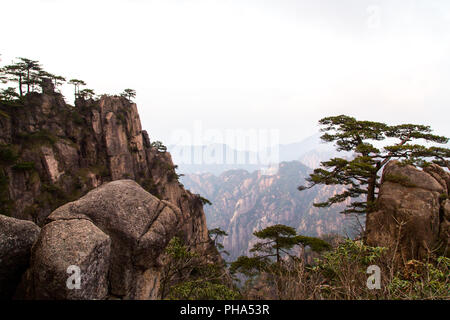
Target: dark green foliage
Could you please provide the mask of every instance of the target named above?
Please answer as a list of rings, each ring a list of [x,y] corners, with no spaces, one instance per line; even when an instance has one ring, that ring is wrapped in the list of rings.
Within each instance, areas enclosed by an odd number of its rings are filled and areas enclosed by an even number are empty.
[[[15,149],[10,145],[1,145],[0,143],[0,164],[5,165],[13,165],[18,158],[18,155]]]
[[[40,73],[42,72],[42,68],[38,61],[33,60],[25,58],[18,58],[17,57],[18,61],[14,62],[10,65],[4,66],[0,71],[2,78],[8,82],[16,82],[18,85],[19,93],[19,97],[23,97],[23,86],[26,85],[27,93],[33,91],[36,85],[40,83],[41,79]]]
[[[269,258],[265,257],[264,258],[256,257],[240,256],[237,260],[231,263],[230,270],[231,274],[241,273],[248,277],[252,277],[256,276],[261,273],[267,271],[269,267],[272,263]]]
[[[186,281],[174,286],[167,297],[167,299],[172,300],[233,300],[241,298],[238,292],[222,284],[216,283],[209,281],[200,280]]]
[[[52,74],[48,72],[44,71],[41,70],[39,73],[39,77],[42,79],[48,79],[52,80],[53,84],[54,84],[55,88],[63,84],[66,80],[64,77]]]
[[[342,272],[341,265],[346,264],[358,266],[359,269],[354,270],[355,273],[360,272],[365,273],[368,266],[377,262],[381,256],[386,250],[386,248],[378,247],[373,247],[367,246],[358,241],[346,240],[331,251],[325,253],[322,258],[317,261],[318,263],[312,270],[320,270],[327,276],[329,280],[332,280],[340,277]]]
[[[384,177],[384,181],[390,182],[397,183],[403,186],[408,187],[416,187],[416,185],[411,182],[410,181],[408,177],[406,176],[391,174],[385,174]]]
[[[193,300],[200,299],[204,300],[219,299],[234,299],[238,297],[238,293],[224,284],[223,281],[224,273],[221,265],[209,263],[207,257],[194,251],[184,243],[182,239],[178,237],[174,237],[166,248],[166,254],[168,257],[167,263],[164,268],[162,273],[160,291],[160,297],[163,299],[174,299]]]
[[[300,236],[300,235],[296,237],[296,241],[306,247],[310,247],[312,251],[317,252],[323,252],[331,249],[331,245],[327,242],[323,240],[318,238],[312,237]]]
[[[440,200],[441,202],[447,200],[449,198],[447,194],[443,193],[444,194],[440,194],[439,198],[439,202]]]
[[[214,228],[209,230],[208,229],[208,233],[210,237],[214,237],[213,240],[215,240],[220,237],[223,236],[228,236],[227,232],[223,230],[220,228]]]
[[[36,132],[30,133],[24,133],[18,134],[18,137],[22,139],[25,143],[28,143],[32,145],[36,145],[48,144],[52,145],[56,143],[59,139],[57,137],[47,130],[41,130]]]
[[[212,205],[212,203],[207,199],[199,195],[198,196],[199,201],[203,204],[201,205]]]
[[[279,224],[277,225],[271,226],[259,231],[254,232],[254,235],[260,239],[268,241],[262,242],[257,242],[249,252],[255,252],[259,254],[262,254],[266,257],[276,257],[278,263],[280,261],[282,253],[289,255],[289,250],[297,245],[310,246],[313,251],[320,251],[332,248],[329,244],[322,240],[317,238],[307,237],[298,235],[295,229],[291,227]]]
[[[8,177],[0,167],[0,214],[8,215],[9,216],[14,205],[13,201],[9,198],[9,181]]]
[[[16,89],[12,87],[8,87],[8,88],[0,90],[0,100],[8,103],[9,104],[11,102],[16,100],[20,97],[15,90]]]
[[[121,112],[121,110],[118,110],[120,111],[116,114],[117,124],[123,124],[121,125],[125,126],[127,125],[126,114],[125,112]]]
[[[255,236],[263,241],[257,242],[249,251],[255,254],[252,257],[242,256],[232,263],[230,270],[233,273],[241,273],[249,277],[255,276],[259,273],[281,268],[283,257],[288,257],[293,260],[298,260],[298,257],[291,255],[290,250],[295,246],[310,247],[313,251],[320,252],[331,249],[331,246],[323,240],[315,238],[298,235],[294,228],[279,224],[278,225],[270,226],[262,230],[254,232]],[[271,261],[275,257],[275,262]]]
[[[74,91],[75,99],[79,97],[80,91],[80,86],[85,86],[86,84],[83,80],[75,79],[71,79],[68,83],[74,85]]]
[[[172,165],[168,164],[166,165],[167,169],[167,174],[168,182],[178,181],[181,176],[185,176],[182,174],[178,174],[177,175],[176,170],[178,167],[177,165]]]
[[[224,237],[228,236],[227,232],[226,232],[220,228],[214,228],[209,230],[208,229],[208,234],[214,243],[214,244],[219,252],[219,253],[229,255],[229,251],[228,253],[224,248],[223,244],[219,242],[220,237]]]
[[[156,149],[157,151],[161,152],[165,152],[167,151],[167,147],[163,145],[163,143],[159,141],[156,141],[151,143],[151,147]]]
[[[125,89],[124,92],[121,93],[121,96],[125,97],[127,99],[131,102],[131,99],[136,97],[136,91],[132,89]]]
[[[94,90],[90,89],[84,89],[78,92],[78,97],[84,99],[91,99],[95,97],[95,93]]]
[[[41,187],[41,191],[43,192],[47,192],[54,195],[58,198],[61,199],[68,199],[68,197],[67,195],[59,186],[52,184],[43,183]]]
[[[138,153],[139,151],[139,149],[135,146],[131,146],[133,147],[129,147],[130,152],[134,153]]]
[[[379,184],[379,172],[389,160],[394,159],[401,160],[405,163],[423,166],[427,164],[427,159],[432,159],[432,161],[442,166],[448,166],[448,158],[450,154],[450,150],[446,148],[427,147],[409,142],[420,139],[430,142],[441,143],[448,143],[448,138],[442,136],[432,135],[430,127],[421,125],[408,124],[389,126],[383,123],[367,121],[359,121],[349,116],[341,115],[339,116],[323,118],[318,123],[324,127],[320,130],[325,132],[320,139],[326,142],[334,142],[338,151],[354,152],[354,156],[351,160],[343,158],[334,158],[321,163],[322,167],[315,169],[308,179],[309,185],[298,187],[300,191],[307,189],[319,184],[332,185],[345,185],[345,190],[323,202],[314,204],[318,207],[328,207],[334,204],[341,203],[350,198],[353,200],[342,213],[349,213],[364,214],[374,210]],[[385,139],[396,140],[393,145],[386,145],[381,149],[374,146],[373,142],[387,140]]]
[[[13,169],[17,171],[27,171],[32,170],[36,167],[35,166],[34,162],[19,162],[12,166],[12,170]]]
[[[83,125],[85,123],[84,119],[77,110],[73,110],[70,112],[70,116],[73,122],[78,125]]]

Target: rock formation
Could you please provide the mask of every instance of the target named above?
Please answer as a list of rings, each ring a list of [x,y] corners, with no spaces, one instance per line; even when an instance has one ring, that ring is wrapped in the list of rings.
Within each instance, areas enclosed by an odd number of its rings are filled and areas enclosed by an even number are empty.
[[[175,234],[182,221],[182,216],[179,208],[169,202],[157,199],[131,180],[119,180],[107,183],[91,191],[79,200],[66,204],[52,212],[42,230],[32,251],[31,264],[25,278],[23,287],[28,289],[24,298],[43,299],[104,299],[108,298],[137,299],[157,298],[161,265],[159,259],[169,241]],[[79,267],[82,281],[79,290],[67,288],[66,283],[68,278],[67,269],[71,266]]]
[[[16,288],[20,281],[22,275],[28,266],[29,262],[31,247],[38,237],[40,230],[34,223],[0,215],[0,299],[5,299],[13,296]]]
[[[433,164],[420,170],[410,165],[403,165],[397,161],[391,161],[384,168],[377,205],[378,211],[368,214],[366,225],[366,240],[369,245],[396,248],[402,260],[418,259],[427,258],[430,252],[447,255],[450,237],[450,201],[448,200],[450,188],[450,174],[437,165]]]
[[[215,252],[217,262],[220,258],[209,238],[201,199],[183,188],[179,181],[169,153],[152,146],[147,132],[142,130],[136,104],[132,103],[122,96],[103,96],[98,100],[77,99],[75,106],[66,105],[63,97],[47,86],[43,94],[33,92],[26,95],[21,106],[0,105],[0,201],[0,213],[24,220],[31,220],[43,229],[39,242],[60,245],[52,240],[59,236],[63,225],[68,231],[78,228],[95,236],[95,243],[84,243],[83,237],[79,234],[73,237],[66,235],[72,244],[81,245],[86,255],[79,263],[87,262],[100,249],[106,261],[99,261],[98,270],[90,270],[100,274],[107,265],[107,258],[114,260],[117,250],[114,233],[102,222],[86,219],[79,220],[54,218],[68,208],[64,204],[79,199],[91,190],[111,181],[126,179],[134,180],[153,196],[152,202],[163,204],[177,213],[177,220],[181,221],[177,233],[193,250]],[[147,296],[132,284],[134,280],[125,280],[130,282],[112,290],[111,294],[126,298]],[[52,247],[38,245],[33,252],[34,264],[41,264],[39,256],[51,254]],[[86,297],[106,295],[101,280],[97,287],[86,293]],[[142,232],[146,227],[141,220],[132,223],[139,225]],[[37,296],[46,297],[47,293],[38,291]],[[143,277],[150,281],[151,276],[147,273]],[[134,241],[143,235],[134,234]],[[61,206],[53,215],[49,217],[50,213]],[[140,241],[154,241],[145,237]],[[59,261],[53,267],[59,270]],[[59,298],[66,293],[58,293]],[[73,202],[67,206],[74,207]]]

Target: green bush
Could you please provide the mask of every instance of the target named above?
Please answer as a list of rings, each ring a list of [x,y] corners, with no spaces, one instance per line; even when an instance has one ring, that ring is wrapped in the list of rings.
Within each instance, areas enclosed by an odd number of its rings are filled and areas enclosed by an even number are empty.
[[[449,280],[450,272],[450,259],[446,257],[439,257],[435,264],[427,263],[415,260],[410,260],[406,265],[404,272],[398,272],[390,282],[388,286],[389,295],[396,299],[449,299],[450,291],[450,284]]]
[[[10,215],[12,209],[14,205],[13,201],[10,200],[9,195],[9,181],[8,176],[4,173],[2,169],[0,167],[0,214],[9,215]]]
[[[18,155],[16,151],[13,147],[14,146],[10,145],[0,144],[0,164],[7,165],[11,165],[18,159]]]
[[[35,166],[34,162],[18,162],[20,163],[16,163],[12,168],[17,171],[27,171],[32,170],[36,167]]]
[[[25,143],[41,145],[44,144],[48,144],[53,145],[58,141],[57,137],[47,130],[41,130],[36,132],[30,133],[24,133],[18,134],[18,137],[22,139]]]
[[[173,287],[168,295],[167,299],[172,300],[233,300],[241,298],[238,292],[229,288],[225,285],[199,279],[200,280],[187,281]]]

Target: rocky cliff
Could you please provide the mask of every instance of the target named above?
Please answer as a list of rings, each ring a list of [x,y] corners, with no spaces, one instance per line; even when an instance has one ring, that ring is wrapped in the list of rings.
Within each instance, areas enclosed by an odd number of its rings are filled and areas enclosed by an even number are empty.
[[[170,154],[152,146],[147,132],[142,129],[136,105],[123,97],[105,96],[98,100],[77,100],[75,106],[67,105],[60,94],[47,89],[44,94],[36,93],[27,94],[21,103],[16,105],[0,105],[0,206],[0,213],[19,219],[33,221],[45,231],[50,229],[47,218],[52,211],[67,203],[78,199],[93,189],[107,182],[122,179],[133,179],[159,201],[172,204],[180,221],[176,232],[188,245],[197,250],[214,250],[209,238],[201,199],[183,188],[178,179]],[[99,234],[99,239],[106,243],[110,233],[100,228],[105,235]]]
[[[353,220],[338,213],[343,209],[343,205],[320,209],[313,206],[313,202],[321,202],[339,191],[339,187],[327,186],[320,186],[301,192],[296,188],[304,182],[311,169],[297,161],[280,163],[278,172],[273,175],[265,175],[258,171],[251,173],[244,170],[230,170],[218,176],[210,174],[190,174],[182,178],[183,184],[192,191],[200,194],[212,202],[211,206],[204,207],[210,228],[219,227],[228,232],[223,242],[225,248],[230,254],[229,260],[243,254],[247,254],[256,238],[252,234],[253,232],[274,224],[285,224],[297,228],[300,234],[311,236],[320,236],[330,233],[343,233],[349,230]]]
[[[405,262],[411,259],[427,259],[431,254],[447,255],[450,241],[450,173],[433,163],[421,170],[410,165],[404,165],[397,161],[391,161],[384,168],[377,204],[378,211],[368,214],[366,226],[366,240],[369,245],[376,246],[382,246],[398,250],[398,257]]]

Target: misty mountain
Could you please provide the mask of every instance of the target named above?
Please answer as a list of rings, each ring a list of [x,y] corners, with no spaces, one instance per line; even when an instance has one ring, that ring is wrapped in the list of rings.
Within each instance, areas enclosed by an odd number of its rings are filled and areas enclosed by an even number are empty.
[[[269,148],[265,148],[257,152],[255,151],[234,148],[225,144],[216,144],[197,146],[184,146],[172,145],[168,147],[174,161],[178,166],[178,173],[189,174],[210,173],[215,175],[219,175],[226,171],[243,169],[251,173],[258,170],[265,170],[273,164],[290,161],[299,161],[311,168],[315,168],[319,166],[321,161],[325,161],[339,154],[332,144],[325,143],[320,140],[320,134],[318,133],[296,143],[286,144],[282,144]]]
[[[285,224],[296,228],[300,234],[311,236],[319,236],[330,233],[337,233],[344,234],[353,232],[352,227],[354,220],[339,213],[345,203],[331,208],[315,208],[312,203],[322,201],[340,191],[343,187],[325,186],[317,186],[311,189],[300,192],[296,188],[303,183],[312,170],[298,161],[281,162],[277,172],[271,175],[266,175],[259,171],[250,172],[240,169],[227,171],[217,176],[210,173],[190,174],[182,177],[181,181],[187,189],[194,193],[198,193],[212,202],[212,205],[204,208],[209,228],[220,227],[228,233],[223,242],[226,250],[230,252],[229,260],[243,254],[247,254],[255,240],[253,232],[275,224]]]

